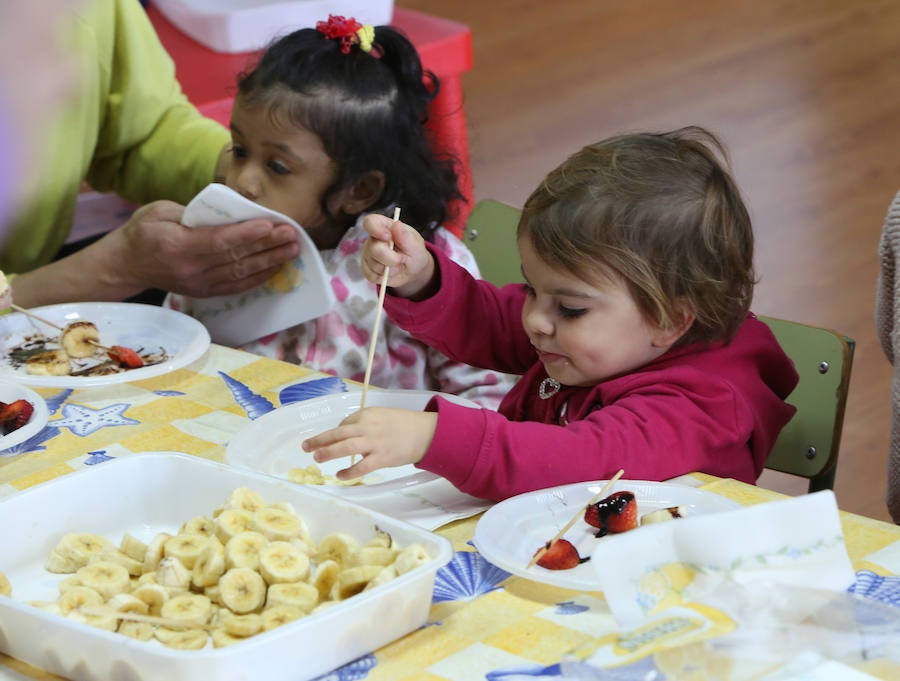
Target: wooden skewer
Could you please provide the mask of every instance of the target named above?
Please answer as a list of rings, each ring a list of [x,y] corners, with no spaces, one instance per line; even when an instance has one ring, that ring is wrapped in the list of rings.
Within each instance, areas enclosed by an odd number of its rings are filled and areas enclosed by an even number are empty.
[[[526,567],[527,570],[534,565],[574,524],[578,519],[583,517],[584,513],[583,509],[595,503],[604,497],[613,484],[623,476],[624,470],[620,469],[580,510],[551,540],[534,555]]]
[[[56,323],[51,321],[36,314],[27,309],[15,304],[11,304],[10,307],[14,310],[34,319],[39,322],[56,329],[61,332],[65,330],[65,328]],[[103,345],[96,341],[88,339],[87,342],[96,347],[107,352],[112,350],[107,346]]]
[[[360,411],[364,408],[370,381],[371,374],[375,349],[380,322],[390,269],[389,267],[385,267],[381,280],[377,308],[376,306],[375,317],[371,334],[368,352],[367,363],[360,402]],[[397,222],[400,218],[400,207],[395,207],[392,221]],[[351,455],[351,465],[355,463],[356,459],[356,455]],[[390,241],[390,248],[393,249],[393,241]]]
[[[167,618],[131,612],[123,612],[102,606],[83,606],[77,610],[87,615],[104,617],[106,616],[129,621],[143,622],[160,626],[176,629],[199,629],[212,630],[216,627],[206,624],[191,623],[171,618]]]

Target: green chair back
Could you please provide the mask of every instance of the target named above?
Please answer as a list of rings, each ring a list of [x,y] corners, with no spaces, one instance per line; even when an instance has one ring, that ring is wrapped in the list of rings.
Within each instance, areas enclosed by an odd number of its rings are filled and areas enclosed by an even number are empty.
[[[766,463],[767,468],[803,477],[809,479],[809,493],[825,489],[833,489],[855,344],[853,340],[830,329],[764,316],[759,316],[771,329],[782,348],[794,362],[799,375],[799,383],[786,401],[797,408],[796,414],[781,432]]]
[[[760,317],[771,329],[784,350],[794,362],[800,377],[799,383],[787,401],[797,408],[797,413],[781,433],[766,463],[767,468],[807,478],[810,492],[833,488],[855,342],[833,330],[770,317]],[[482,200],[477,203],[467,219],[464,240],[476,259],[483,278],[498,285],[523,281],[521,273],[515,234],[520,210],[496,200]]]
[[[520,210],[504,203],[492,200],[482,200],[475,205],[467,220],[463,238],[465,243],[474,255],[483,279],[487,280],[499,286],[511,283],[523,281],[516,241],[516,230],[520,214]]]

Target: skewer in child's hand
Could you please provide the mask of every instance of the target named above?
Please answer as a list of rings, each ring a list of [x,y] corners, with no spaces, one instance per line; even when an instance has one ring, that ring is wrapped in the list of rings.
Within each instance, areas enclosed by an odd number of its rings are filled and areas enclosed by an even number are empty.
[[[431,294],[430,287],[435,274],[434,259],[428,251],[422,236],[409,225],[378,214],[371,214],[364,218],[363,225],[370,236],[364,247],[362,255],[362,265],[363,273],[370,282],[380,284],[385,267],[390,268],[388,282],[394,295],[406,298],[421,299]]]
[[[321,463],[339,458],[361,455],[361,460],[335,474],[339,480],[347,480],[364,476],[378,469],[418,463],[424,456],[432,441],[437,423],[437,414],[433,412],[420,412],[403,409],[372,407],[356,412],[343,420],[339,426],[303,441],[302,447],[305,452],[314,452],[314,461]]]

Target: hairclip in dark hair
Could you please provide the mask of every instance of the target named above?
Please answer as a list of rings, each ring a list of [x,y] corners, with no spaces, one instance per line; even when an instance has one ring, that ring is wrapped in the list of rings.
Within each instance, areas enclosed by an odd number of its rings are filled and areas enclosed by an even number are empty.
[[[319,21],[316,25],[316,30],[323,34],[327,39],[335,39],[340,41],[340,49],[343,54],[349,54],[353,44],[359,45],[359,49],[367,53],[371,51],[374,39],[374,26],[360,24],[356,19],[330,14],[327,21]]]

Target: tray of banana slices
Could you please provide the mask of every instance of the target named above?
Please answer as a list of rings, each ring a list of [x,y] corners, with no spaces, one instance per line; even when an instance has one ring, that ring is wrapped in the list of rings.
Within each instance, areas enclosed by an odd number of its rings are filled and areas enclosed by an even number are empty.
[[[436,572],[453,556],[450,543],[442,537],[313,488],[179,453],[151,452],[127,456],[35,486],[0,501],[0,521],[8,549],[0,553],[0,651],[65,678],[189,681],[204,678],[226,681],[260,678],[270,681],[302,681],[320,676],[411,632],[427,622]]]

